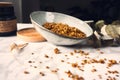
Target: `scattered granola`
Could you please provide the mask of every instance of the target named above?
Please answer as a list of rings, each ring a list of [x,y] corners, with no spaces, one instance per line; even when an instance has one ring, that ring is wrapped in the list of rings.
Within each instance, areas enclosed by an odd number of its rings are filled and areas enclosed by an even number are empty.
[[[97,70],[96,69],[92,69],[91,72],[96,72]]]
[[[72,63],[72,67],[76,68],[77,66],[78,68],[78,64],[76,63]]]
[[[37,68],[37,66],[34,66],[34,68]]]
[[[41,64],[43,62],[40,61],[39,63]]]
[[[62,77],[60,80],[64,80]]]
[[[51,72],[56,73],[57,73],[59,69],[54,69],[56,70],[51,70]]]
[[[104,54],[104,52],[100,52],[100,54]]]
[[[55,54],[59,54],[60,52],[61,51],[57,48],[55,48],[54,51]]]
[[[64,62],[64,60],[61,60],[61,62]]]
[[[46,75],[42,72],[40,72],[38,73],[42,76],[44,76]]]
[[[51,67],[47,66],[45,67],[48,69]]]
[[[114,77],[108,76],[106,80],[118,80]]]
[[[116,60],[109,60],[108,65],[108,67],[110,67],[116,64],[118,64]]]
[[[32,61],[28,61],[28,63],[32,63]]]
[[[118,74],[120,73],[116,70],[112,71],[108,70],[108,73],[113,74]]]
[[[28,71],[24,71],[24,74],[29,74],[29,72]]]
[[[45,54],[45,58],[49,58],[49,56]]]
[[[74,53],[72,52],[69,53],[72,55],[74,55]]]
[[[102,79],[102,75],[98,75],[99,79]]]
[[[41,58],[37,58],[35,61],[34,57],[35,55],[35,59],[37,54],[38,53],[30,53],[31,57],[31,61],[30,59],[27,59],[27,63],[30,63],[28,64],[31,69],[37,70],[39,71],[38,74],[40,74],[41,77],[46,75],[47,77],[47,72],[46,74],[47,70],[49,74],[50,71],[50,74],[58,75],[64,73],[63,76],[65,73],[65,77],[61,77],[61,75],[59,79],[62,80],[67,80],[66,78],[70,79],[71,80],[84,80],[87,78],[82,76],[84,75],[80,75],[79,73],[83,73],[85,72],[86,74],[87,69],[86,71],[86,66],[91,66],[90,68],[90,72],[95,74],[98,73],[96,76],[97,78],[101,80],[105,78],[104,77],[104,76],[108,77],[104,79],[108,80],[118,80],[120,76],[120,71],[116,69],[117,70],[113,70],[112,67],[112,66],[118,64],[116,65],[120,65],[120,61],[118,61],[114,59],[109,59],[106,57],[98,57],[98,55],[105,55],[104,52],[103,52],[99,49],[98,48],[97,53],[101,53],[97,55],[97,59],[96,56],[94,57],[90,55],[92,54],[81,49],[75,49],[71,51],[71,50],[67,52],[66,50],[65,53],[61,53],[65,51],[60,52],[60,48],[54,48],[51,52],[53,53],[51,54],[56,53],[53,55],[52,55],[48,53],[49,54],[42,54],[42,58],[46,60],[42,60]],[[100,69],[96,67],[96,65],[100,65],[98,64],[106,66],[103,69],[105,68],[106,69],[104,73],[102,74],[99,73],[99,71]],[[32,71],[24,71],[24,74],[29,74],[31,73],[32,75]],[[97,80],[96,78],[92,78],[92,80]],[[45,68],[45,73],[41,71],[44,71]]]
[[[77,53],[77,50],[75,48],[74,53]]]
[[[34,53],[30,53],[33,55],[34,55]]]
[[[65,72],[68,76],[69,77],[73,79],[74,80],[84,80],[84,78],[78,75],[74,74],[70,71],[66,71],[68,72]]]

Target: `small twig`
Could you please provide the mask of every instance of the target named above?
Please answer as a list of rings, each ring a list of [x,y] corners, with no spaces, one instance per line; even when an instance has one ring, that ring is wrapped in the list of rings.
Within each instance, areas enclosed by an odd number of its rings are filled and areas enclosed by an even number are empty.
[[[13,43],[10,48],[11,51],[15,50],[13,49],[20,50],[27,46],[29,44],[27,43],[23,44],[19,44]]]

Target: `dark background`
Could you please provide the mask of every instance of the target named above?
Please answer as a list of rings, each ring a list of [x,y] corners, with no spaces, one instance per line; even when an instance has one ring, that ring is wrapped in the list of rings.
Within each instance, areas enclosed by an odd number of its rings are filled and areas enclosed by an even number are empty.
[[[48,11],[52,11],[68,14],[83,20],[92,20],[96,21],[102,19],[109,23],[115,20],[116,20],[120,19],[120,0],[1,0],[4,1],[12,1],[14,3],[15,11],[17,18],[19,22],[30,23],[30,19],[29,16],[31,12],[36,11],[41,11],[39,10]]]
[[[109,23],[113,21],[114,20],[120,19],[120,0],[40,0],[39,5],[39,9],[35,9],[37,10],[52,11],[64,13],[70,15],[71,15],[80,19],[85,20],[92,20],[96,21],[102,19]],[[26,19],[23,20],[23,22],[29,22],[29,19],[26,18]],[[34,6],[38,6],[34,4],[35,3],[29,3],[33,5]],[[26,4],[25,2],[24,5]],[[33,11],[35,11],[34,9]],[[26,16],[27,18],[27,14]],[[23,17],[25,18],[25,16]]]

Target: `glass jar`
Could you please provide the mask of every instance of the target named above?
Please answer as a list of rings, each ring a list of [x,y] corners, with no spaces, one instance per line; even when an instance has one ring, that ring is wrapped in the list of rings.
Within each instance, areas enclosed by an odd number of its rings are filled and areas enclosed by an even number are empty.
[[[13,4],[10,2],[0,2],[0,36],[8,36],[15,35],[17,30],[17,23],[16,16],[15,16]]]

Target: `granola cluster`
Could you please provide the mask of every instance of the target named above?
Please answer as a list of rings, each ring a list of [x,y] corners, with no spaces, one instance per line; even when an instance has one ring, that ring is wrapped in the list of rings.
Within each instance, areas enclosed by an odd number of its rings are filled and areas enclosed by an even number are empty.
[[[53,32],[60,35],[73,38],[85,38],[86,36],[86,34],[80,30],[74,27],[72,27],[66,24],[58,23],[53,23],[55,22],[49,23],[47,22],[43,24],[43,28],[44,27]]]

